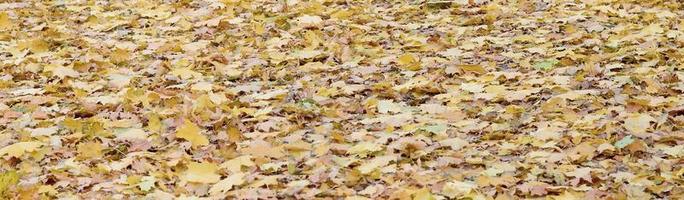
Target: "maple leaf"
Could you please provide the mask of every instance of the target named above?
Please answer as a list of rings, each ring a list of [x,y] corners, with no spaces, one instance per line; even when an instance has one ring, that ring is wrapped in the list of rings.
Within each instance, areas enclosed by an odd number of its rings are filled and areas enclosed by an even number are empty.
[[[322,18],[318,16],[304,15],[302,16],[297,18],[296,20],[300,23],[305,26],[314,26],[318,25],[323,22]]]
[[[117,139],[121,140],[140,139],[146,139],[148,135],[143,129],[135,128],[127,128],[129,129],[124,129],[115,133]]]
[[[631,144],[635,141],[632,137],[631,135],[628,135],[619,140],[620,141],[615,142],[614,146],[620,149],[625,147]]]
[[[196,125],[189,120],[185,119],[183,125],[179,127],[176,131],[176,137],[184,139],[191,142],[192,146],[195,147],[201,146],[209,144],[209,140],[201,133],[201,129]]]
[[[408,54],[404,54],[398,57],[397,63],[404,68],[413,71],[420,70],[422,67],[419,61],[419,58],[413,54],[407,53]]]
[[[559,131],[563,130],[557,127],[550,126],[548,127],[543,127],[539,128],[535,131],[529,134],[532,136],[541,140],[558,139],[560,139],[561,135],[561,133],[559,133]]]
[[[32,137],[45,136],[50,136],[58,132],[59,128],[60,127],[54,126],[46,128],[42,128],[28,129],[28,130],[31,134]]]
[[[19,142],[4,147],[0,149],[0,156],[8,155],[14,157],[21,157],[24,153],[36,151],[37,149],[44,145],[44,143],[38,142]]]
[[[253,156],[244,155],[246,156],[242,156],[226,161],[220,165],[220,168],[227,169],[228,171],[235,172],[240,172],[242,166],[246,166],[248,167],[255,166],[255,163],[251,161],[252,157]]]
[[[181,78],[182,79],[201,78],[202,76],[202,74],[194,71],[189,67],[180,67],[182,68],[177,68],[172,70],[171,73],[173,75]]]
[[[4,197],[7,198],[10,187],[15,186],[19,181],[20,177],[16,171],[12,170],[6,172],[0,173],[0,197]]]
[[[429,189],[425,188],[423,189],[422,189],[413,194],[413,200],[436,200],[436,198],[430,193]]]
[[[294,194],[301,190],[305,187],[312,183],[308,180],[295,180],[297,181],[293,181],[287,184],[287,188],[285,192],[289,194]]]
[[[209,189],[209,193],[212,195],[219,195],[231,190],[234,186],[240,185],[244,183],[245,181],[244,176],[245,178],[246,173],[235,173],[220,181],[215,184]]]
[[[144,176],[146,177],[142,177],[140,182],[138,183],[138,187],[143,191],[150,191],[154,186],[156,182],[157,181],[155,177],[151,176]]]
[[[28,48],[31,52],[36,53],[41,53],[49,51],[50,45],[48,42],[42,39],[34,39],[26,41],[20,45],[24,46],[22,47],[24,48]]]
[[[361,165],[357,168],[362,174],[367,174],[378,168],[383,167],[387,165],[392,161],[397,160],[396,156],[392,155],[384,155],[386,156],[382,156],[376,157]]]
[[[379,102],[378,100],[377,106],[378,112],[381,113],[386,114],[391,112],[393,113],[397,113],[401,111],[401,106],[395,103],[394,104],[392,100],[380,100]]]
[[[439,140],[439,144],[443,146],[449,146],[451,149],[456,151],[461,149],[469,144],[469,142],[460,138],[449,138],[451,139],[447,139],[440,141]]]
[[[419,129],[427,131],[434,134],[445,134],[448,128],[449,127],[445,124],[438,124],[434,125],[431,125],[422,127]]]
[[[53,75],[59,77],[60,79],[64,79],[66,77],[78,77],[80,74],[76,71],[70,68],[60,66],[53,69],[52,70]]]
[[[300,66],[300,70],[301,69],[305,72],[315,72],[326,71],[334,68],[326,64],[319,62],[309,62],[302,66]]]
[[[247,154],[255,156],[265,156],[269,157],[278,158],[285,156],[282,147],[273,147],[270,143],[260,140],[256,140],[251,143],[250,146],[241,150],[244,154]]]
[[[187,165],[188,169],[183,173],[182,179],[189,182],[204,183],[217,183],[220,179],[220,175],[216,173],[218,169],[217,165],[213,163],[203,162],[199,163],[195,162],[191,162]]]
[[[684,145],[677,145],[673,147],[667,147],[663,148],[663,153],[664,153],[673,157],[677,158],[684,157]]]
[[[474,93],[480,93],[484,91],[484,84],[476,83],[462,83],[460,87],[462,90]]]
[[[478,187],[477,186],[477,185],[473,183],[469,182],[453,181],[454,182],[449,182],[444,185],[441,193],[448,197],[453,198],[463,196],[469,193]]]
[[[535,63],[534,66],[534,67],[538,69],[547,70],[551,69],[559,63],[560,63],[557,59],[553,58],[555,59],[549,59]]]
[[[103,156],[103,148],[101,144],[97,142],[94,142],[90,141],[92,142],[81,143],[77,146],[78,158],[82,160],[86,159],[99,158]]]
[[[365,157],[369,154],[373,152],[379,151],[383,149],[382,145],[372,142],[360,142],[347,150],[347,153],[355,155],[359,155],[361,157]]]
[[[111,61],[115,63],[118,63],[128,61],[130,58],[130,52],[126,49],[122,49],[116,48],[118,49],[114,50],[110,56]]]
[[[306,59],[313,58],[323,53],[323,51],[317,50],[300,50],[293,52],[292,55],[294,58],[301,59]]]
[[[210,41],[202,40],[200,41],[194,42],[186,44],[182,46],[183,51],[191,53],[194,53],[206,48],[206,46],[210,44]]]
[[[633,134],[637,135],[638,136],[645,135],[645,134],[647,130],[650,126],[650,122],[655,121],[655,119],[649,115],[647,114],[637,114],[629,116],[627,119],[624,120],[624,127]]]
[[[0,30],[9,29],[12,27],[12,22],[9,16],[6,12],[0,12]]]

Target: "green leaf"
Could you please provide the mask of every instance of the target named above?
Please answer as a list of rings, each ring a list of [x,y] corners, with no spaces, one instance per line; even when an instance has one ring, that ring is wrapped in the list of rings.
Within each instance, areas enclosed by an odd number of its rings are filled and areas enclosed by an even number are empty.
[[[448,128],[446,124],[435,124],[437,125],[432,125],[421,127],[420,129],[425,131],[430,132],[434,134],[441,134],[446,133],[447,129]]]
[[[16,185],[19,181],[20,177],[16,171],[9,171],[0,174],[0,198],[4,197],[8,194],[10,187]]]
[[[560,61],[554,58],[550,58],[552,59],[547,59],[543,61],[535,63],[533,67],[537,69],[548,70],[552,68],[560,62]]]
[[[631,135],[630,135],[623,137],[623,138],[615,143],[614,146],[621,149],[622,148],[623,148],[634,142],[634,140]]]
[[[139,188],[143,191],[149,191],[154,187],[156,180],[156,178],[152,176],[144,176],[146,177],[142,177],[141,182],[138,183]]]
[[[436,200],[436,199],[430,192],[427,188],[423,188],[415,193],[414,194],[413,200]]]

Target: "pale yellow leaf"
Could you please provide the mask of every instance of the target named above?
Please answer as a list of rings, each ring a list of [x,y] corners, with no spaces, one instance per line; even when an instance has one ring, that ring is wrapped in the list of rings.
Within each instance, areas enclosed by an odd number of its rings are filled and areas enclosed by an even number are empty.
[[[234,186],[240,185],[245,183],[245,179],[244,178],[246,174],[247,173],[235,173],[220,181],[215,184],[209,189],[209,193],[212,195],[220,195],[226,192],[231,190]]]
[[[184,173],[182,179],[189,182],[204,183],[217,183],[220,179],[220,175],[216,173],[218,169],[217,165],[213,163],[204,162],[200,163],[194,162],[188,163],[188,169]]]
[[[0,156],[8,155],[14,157],[21,157],[24,153],[28,152],[32,152],[36,150],[40,147],[44,145],[43,143],[39,142],[18,142],[4,147],[0,149]]]
[[[177,129],[176,133],[176,137],[184,139],[191,142],[193,147],[195,147],[209,144],[209,142],[207,138],[201,133],[201,129],[196,125],[189,120],[185,119],[183,125]]]

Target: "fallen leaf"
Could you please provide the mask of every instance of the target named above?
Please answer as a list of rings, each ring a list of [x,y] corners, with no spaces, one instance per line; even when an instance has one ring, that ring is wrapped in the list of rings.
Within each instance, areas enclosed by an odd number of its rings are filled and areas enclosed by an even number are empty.
[[[381,167],[383,167],[387,165],[392,161],[396,160],[396,156],[390,155],[384,155],[386,156],[382,156],[376,157],[361,165],[357,168],[362,174],[367,174]]]
[[[189,120],[185,119],[183,125],[179,127],[176,131],[176,137],[184,139],[191,142],[193,147],[196,147],[205,145],[209,144],[209,140],[201,133],[201,129],[196,125]]]
[[[624,120],[624,127],[633,134],[638,135],[644,135],[649,127],[650,127],[650,122],[655,121],[655,118],[654,118],[647,114],[636,114],[630,116]]]
[[[244,178],[246,174],[244,173],[235,173],[220,181],[215,184],[209,189],[209,193],[212,195],[219,195],[224,194],[224,193],[229,191],[235,186],[244,184],[245,182]]]
[[[614,146],[618,148],[619,149],[621,149],[631,144],[635,141],[632,137],[631,135],[628,135],[619,140],[620,141],[615,142]]]
[[[188,169],[183,173],[182,179],[189,182],[204,183],[215,183],[220,180],[220,176],[221,175],[217,174],[218,167],[215,163],[203,162],[199,163],[195,162],[191,162],[187,165]]]
[[[44,145],[44,143],[38,142],[19,142],[4,147],[0,149],[0,156],[8,155],[12,157],[21,157],[24,153],[29,152],[33,152]]]

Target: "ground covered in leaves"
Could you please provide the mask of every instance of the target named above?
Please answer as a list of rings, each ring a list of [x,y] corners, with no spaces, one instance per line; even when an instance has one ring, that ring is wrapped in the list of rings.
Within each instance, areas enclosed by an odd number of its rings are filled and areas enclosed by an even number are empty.
[[[35,1],[0,2],[0,198],[26,199],[199,199],[243,198],[248,199],[521,199],[684,199],[684,64],[684,21],[681,1],[635,0],[550,0],[360,1],[329,0],[313,1],[242,1],[232,0],[164,1]]]

